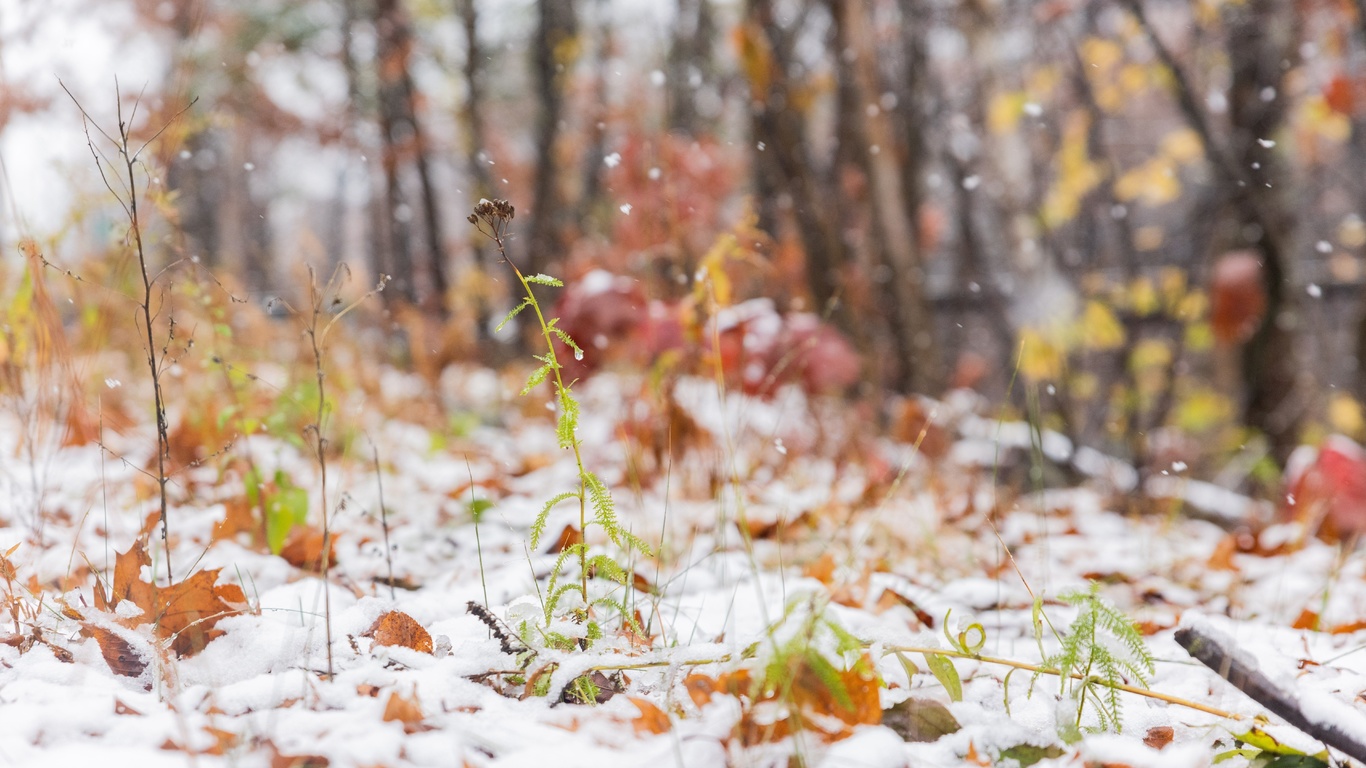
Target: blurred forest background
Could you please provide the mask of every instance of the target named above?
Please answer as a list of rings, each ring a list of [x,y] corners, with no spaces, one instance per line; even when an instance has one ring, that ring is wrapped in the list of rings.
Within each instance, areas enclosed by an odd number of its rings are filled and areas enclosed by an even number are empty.
[[[878,404],[884,425],[914,439],[922,421],[887,406],[886,393],[935,395],[971,387],[1007,409],[1152,472],[1178,464],[1196,474],[1274,479],[1294,446],[1335,432],[1364,437],[1366,284],[1366,1],[1334,0],[67,0],[54,3],[0,2],[0,140],[6,162],[5,265],[10,280],[23,268],[17,238],[36,237],[56,263],[81,266],[123,247],[128,222],[103,187],[58,73],[94,119],[114,126],[115,74],[135,137],[159,136],[146,157],[155,261],[198,263],[254,305],[301,300],[301,268],[346,262],[365,285],[393,276],[378,300],[390,360],[434,379],[449,361],[508,361],[517,336],[493,331],[513,300],[507,272],[465,218],[480,198],[508,198],[517,208],[513,257],[529,272],[548,272],[572,284],[557,310],[591,353],[586,364],[657,366],[689,333],[701,273],[726,278],[707,300],[790,323],[789,344],[832,347],[808,369],[805,384]],[[54,212],[45,176],[80,190]],[[108,64],[79,76],[81,56],[104,56]]]

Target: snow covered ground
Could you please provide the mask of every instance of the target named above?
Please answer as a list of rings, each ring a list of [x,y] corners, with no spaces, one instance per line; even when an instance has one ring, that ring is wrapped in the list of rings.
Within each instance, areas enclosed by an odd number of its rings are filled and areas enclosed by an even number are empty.
[[[64,448],[4,411],[0,450],[0,605],[0,765],[392,766],[783,765],[875,766],[992,764],[1206,766],[1252,725],[1179,704],[1123,693],[1123,732],[1083,732],[1071,745],[1058,735],[1077,708],[1052,677],[976,660],[954,661],[963,691],[958,702],[914,648],[944,648],[965,635],[978,655],[1038,664],[1032,592],[1052,626],[1065,631],[1077,610],[1055,598],[1097,579],[1103,596],[1138,623],[1156,660],[1151,690],[1248,719],[1259,707],[1189,657],[1171,638],[1179,621],[1199,618],[1230,636],[1268,674],[1334,716],[1362,718],[1366,559],[1313,540],[1284,547],[1295,531],[1273,525],[1258,540],[1174,514],[1124,517],[1097,488],[1055,488],[1020,496],[992,487],[993,469],[970,444],[980,421],[968,400],[939,406],[937,421],[958,447],[935,458],[869,434],[866,415],[789,390],[770,402],[717,393],[710,381],[680,380],[677,402],[701,428],[678,456],[658,466],[626,436],[639,382],[605,374],[582,384],[584,461],[613,488],[621,522],[660,554],[621,553],[590,529],[588,544],[629,567],[631,590],[597,578],[593,594],[612,594],[640,618],[637,632],[599,606],[594,615],[607,632],[587,649],[547,647],[534,638],[556,550],[528,548],[528,529],[544,502],[575,481],[573,460],[557,448],[549,415],[510,405],[515,390],[488,370],[450,371],[443,401],[475,424],[456,440],[434,440],[432,427],[341,410],[360,435],[328,473],[337,543],[330,581],[331,678],[322,579],[223,524],[241,515],[242,461],[209,461],[172,482],[171,537],[176,580],[218,569],[189,600],[215,594],[232,615],[192,614],[173,600],[159,623],[136,604],[168,593],[161,539],[152,533],[145,568],[129,553],[155,504],[144,439],[126,439],[126,462],[91,445]],[[233,447],[270,479],[278,468],[300,489],[317,489],[317,468],[301,445],[253,436]],[[930,731],[930,741],[907,741],[906,712],[939,712],[938,704],[961,726]],[[1274,719],[1264,729],[1282,743],[1314,754],[1323,747]],[[585,676],[596,682],[601,703],[586,705],[561,694]],[[382,389],[401,399],[424,385],[390,371]],[[568,503],[551,514],[548,539],[578,522]],[[378,480],[382,480],[392,563],[387,559]],[[789,651],[812,648],[831,669]],[[1082,728],[1098,725],[1093,707],[1083,710]],[[181,634],[167,637],[157,627],[178,622]],[[1042,650],[1055,652],[1058,640],[1046,631]],[[513,628],[528,619],[530,642]],[[320,522],[315,492],[309,525]],[[787,688],[765,696],[765,681]]]

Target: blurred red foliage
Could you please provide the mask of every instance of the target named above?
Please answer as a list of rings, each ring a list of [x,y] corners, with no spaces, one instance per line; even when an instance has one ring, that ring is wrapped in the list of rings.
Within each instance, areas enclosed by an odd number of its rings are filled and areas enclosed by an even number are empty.
[[[1329,539],[1350,540],[1366,532],[1366,450],[1350,438],[1340,435],[1331,435],[1317,448],[1303,445],[1290,456],[1285,475],[1285,496],[1282,509],[1287,517],[1304,522],[1311,531]]]
[[[842,391],[860,379],[861,360],[847,340],[819,317],[809,313],[778,313],[770,299],[754,299],[720,310],[715,320],[715,332],[689,333],[690,301],[666,302],[648,299],[639,281],[598,270],[567,286],[553,310],[562,327],[585,351],[581,361],[561,347],[561,361],[569,378],[580,378],[615,360],[650,366],[667,352],[679,352],[684,366],[701,371],[703,365],[719,363],[729,384],[749,394],[771,396],[784,384],[795,383],[808,393],[832,394]]]
[[[1234,251],[1221,256],[1214,265],[1211,280],[1211,324],[1215,337],[1221,344],[1230,345],[1244,342],[1252,336],[1266,310],[1267,298],[1263,282],[1263,268],[1257,256],[1250,251]]]

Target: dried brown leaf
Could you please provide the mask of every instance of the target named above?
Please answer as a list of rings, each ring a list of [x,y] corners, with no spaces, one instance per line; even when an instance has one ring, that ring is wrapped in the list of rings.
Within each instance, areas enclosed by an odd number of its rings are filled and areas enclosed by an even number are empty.
[[[136,649],[125,639],[109,629],[86,622],[82,624],[82,633],[95,639],[107,664],[114,673],[123,676],[134,678],[140,677],[148,665],[148,659],[144,653]]]
[[[640,715],[632,721],[634,729],[637,734],[661,734],[670,730],[672,726],[671,718],[665,712],[653,703],[646,699],[632,696],[629,700],[640,710]]]
[[[424,653],[433,654],[433,644],[430,634],[412,617],[402,612],[391,611],[380,616],[372,626],[365,632],[363,636],[372,637],[378,645],[389,646],[400,646]]]

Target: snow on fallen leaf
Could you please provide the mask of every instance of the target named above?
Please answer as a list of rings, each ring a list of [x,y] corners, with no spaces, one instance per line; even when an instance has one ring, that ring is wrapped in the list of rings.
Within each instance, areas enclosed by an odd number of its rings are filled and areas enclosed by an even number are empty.
[[[203,570],[169,586],[162,586],[142,581],[141,568],[152,564],[146,549],[145,540],[139,539],[131,548],[117,556],[111,593],[106,595],[102,586],[97,584],[95,595],[96,608],[109,612],[126,600],[142,610],[141,616],[121,620],[127,627],[151,623],[158,638],[171,641],[171,647],[180,656],[192,655],[203,649],[210,640],[220,634],[213,627],[220,619],[238,613],[246,604],[246,597],[240,587],[230,584],[217,584],[220,569]]]
[[[433,641],[428,631],[409,615],[396,611],[389,611],[380,616],[364,635],[373,638],[376,644],[384,646],[400,646],[431,655],[433,651]]]

